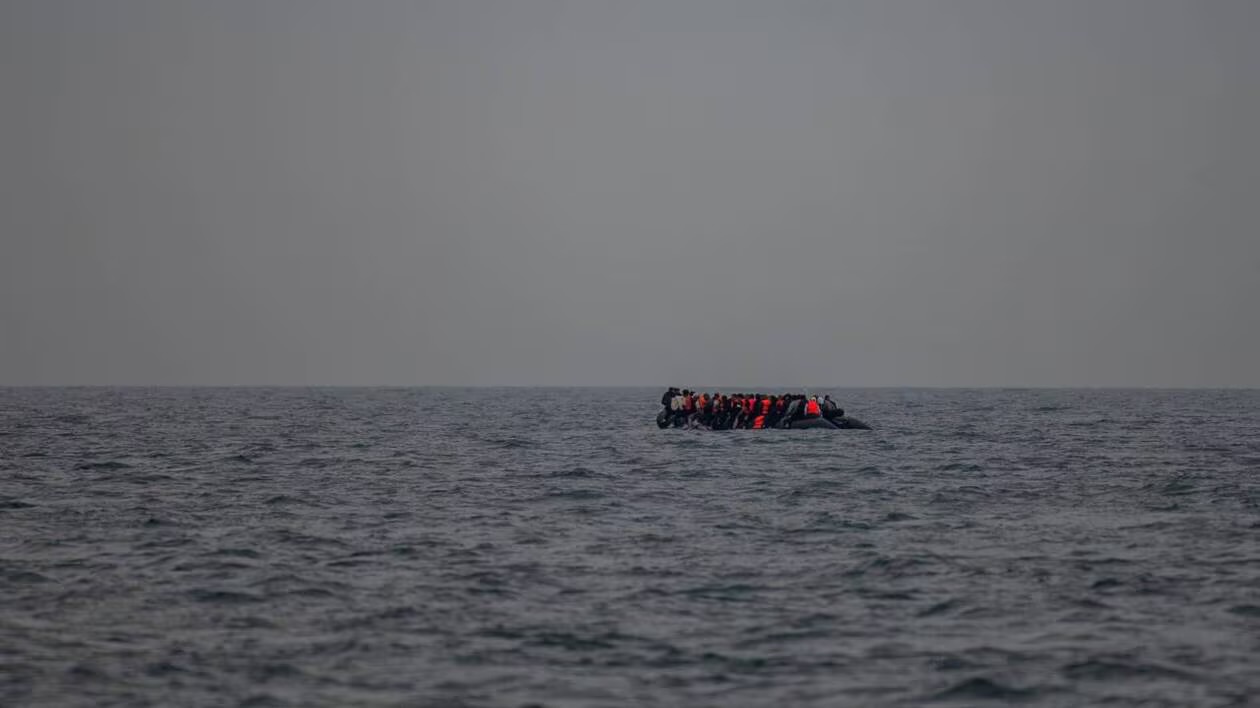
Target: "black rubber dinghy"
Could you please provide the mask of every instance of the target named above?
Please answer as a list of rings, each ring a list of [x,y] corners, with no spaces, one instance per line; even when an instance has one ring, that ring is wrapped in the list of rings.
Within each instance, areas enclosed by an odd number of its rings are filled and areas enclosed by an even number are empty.
[[[870,426],[858,419],[846,416],[836,416],[830,419],[822,417],[802,418],[792,421],[784,427],[791,429],[852,429],[871,430]],[[684,425],[679,421],[675,421],[668,411],[661,410],[656,417],[656,422],[659,428],[663,429],[671,427],[680,427]]]
[[[790,422],[787,427],[791,429],[856,429],[869,430],[870,426],[858,419],[846,416],[838,416],[830,419],[820,417],[799,419]]]

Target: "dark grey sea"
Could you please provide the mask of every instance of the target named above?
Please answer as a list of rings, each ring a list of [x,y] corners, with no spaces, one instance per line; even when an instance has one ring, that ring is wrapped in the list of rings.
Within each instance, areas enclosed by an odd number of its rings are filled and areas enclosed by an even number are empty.
[[[1260,391],[1093,390],[828,390],[849,413],[873,425],[872,431],[697,431],[656,429],[657,389],[322,389],[0,389],[0,706],[978,706],[1260,706]]]

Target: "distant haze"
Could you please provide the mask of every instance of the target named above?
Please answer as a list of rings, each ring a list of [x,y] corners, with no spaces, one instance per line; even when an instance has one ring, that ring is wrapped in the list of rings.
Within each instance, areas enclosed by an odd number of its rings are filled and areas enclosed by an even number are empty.
[[[1260,386],[1260,3],[1253,0],[633,0],[264,1],[2,0],[0,21],[0,384],[323,384]]]

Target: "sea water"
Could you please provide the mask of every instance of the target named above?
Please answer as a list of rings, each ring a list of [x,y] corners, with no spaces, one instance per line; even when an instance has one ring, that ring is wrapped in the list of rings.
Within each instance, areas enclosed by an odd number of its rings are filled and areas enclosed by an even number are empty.
[[[1260,706],[1260,391],[821,389],[874,431],[661,431],[653,424],[661,389],[588,389],[0,388],[0,705],[11,706],[391,706],[768,706],[973,705]]]

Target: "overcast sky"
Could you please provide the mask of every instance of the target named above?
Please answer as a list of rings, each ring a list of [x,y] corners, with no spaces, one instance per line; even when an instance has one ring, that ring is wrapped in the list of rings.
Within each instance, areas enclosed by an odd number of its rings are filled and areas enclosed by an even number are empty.
[[[307,0],[0,0],[0,384],[443,384],[1260,386],[1260,3],[1253,0],[621,0],[449,0],[442,2]]]

